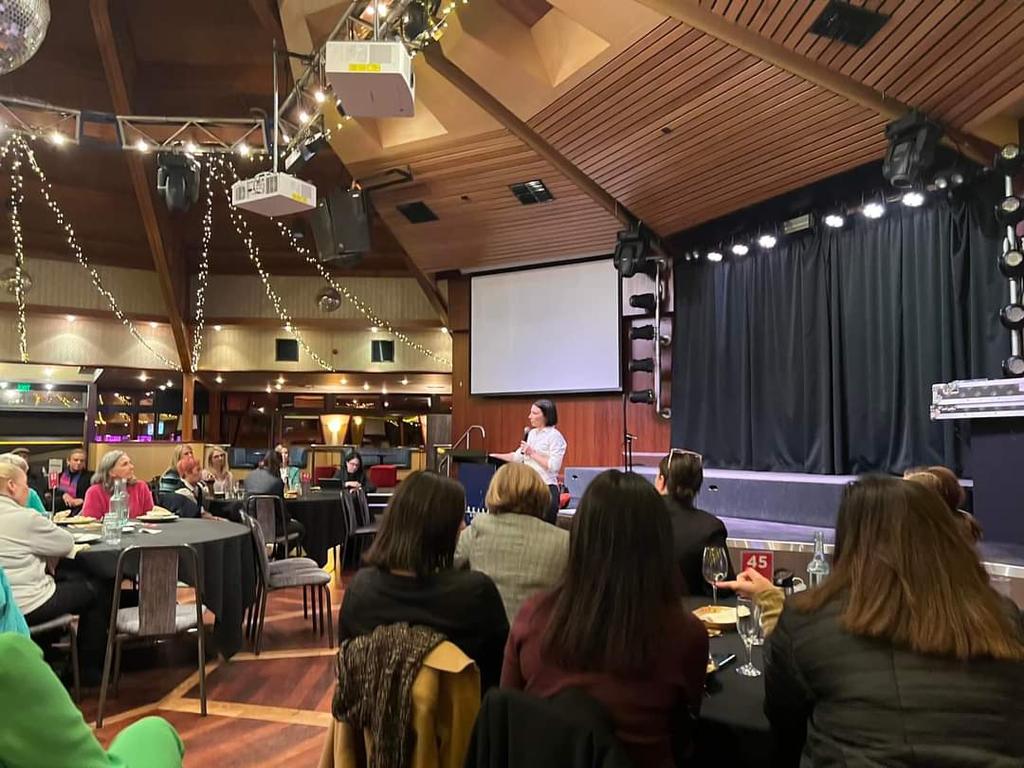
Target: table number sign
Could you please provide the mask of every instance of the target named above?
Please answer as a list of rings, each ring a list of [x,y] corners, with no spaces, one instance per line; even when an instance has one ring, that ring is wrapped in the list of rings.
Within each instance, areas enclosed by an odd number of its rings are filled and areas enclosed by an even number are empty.
[[[741,552],[741,568],[744,570],[748,568],[752,569],[758,572],[767,579],[772,580],[774,572],[774,556],[773,552],[764,550],[746,550]]]

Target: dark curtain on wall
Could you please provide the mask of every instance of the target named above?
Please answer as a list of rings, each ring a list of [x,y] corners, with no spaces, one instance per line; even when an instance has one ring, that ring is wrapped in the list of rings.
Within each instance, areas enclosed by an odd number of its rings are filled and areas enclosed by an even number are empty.
[[[857,220],[840,232],[825,228],[767,251],[754,247],[748,257],[677,265],[672,398],[672,443],[702,452],[709,467],[844,474],[876,470],[898,472],[911,465],[941,463],[961,470],[969,438],[967,422],[933,422],[928,418],[932,384],[958,379],[1000,376],[1000,362],[1008,353],[1008,335],[998,323],[997,310],[1006,300],[1006,284],[995,264],[1001,245],[986,205],[942,203],[914,210],[892,205],[880,221]]]

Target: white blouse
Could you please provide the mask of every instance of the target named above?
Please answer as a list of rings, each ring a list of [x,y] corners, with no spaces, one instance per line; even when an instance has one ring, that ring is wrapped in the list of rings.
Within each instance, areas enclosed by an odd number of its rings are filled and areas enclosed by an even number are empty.
[[[567,442],[561,433],[554,427],[545,427],[540,429],[534,428],[529,431],[526,442],[535,451],[548,455],[548,468],[546,469],[531,457],[525,456],[520,448],[513,453],[516,460],[529,466],[539,473],[546,485],[558,485],[557,476],[562,464],[567,447]]]

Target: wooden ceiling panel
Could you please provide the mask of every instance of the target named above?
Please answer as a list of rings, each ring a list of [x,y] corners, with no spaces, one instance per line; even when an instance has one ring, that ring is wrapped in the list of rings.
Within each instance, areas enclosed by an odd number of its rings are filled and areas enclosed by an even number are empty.
[[[416,177],[414,184],[380,191],[373,195],[374,206],[405,249],[422,269],[433,272],[454,268],[473,268],[510,262],[555,260],[610,251],[621,224],[515,138],[501,131],[413,157],[392,157],[392,164],[409,162]],[[524,206],[519,203],[508,188],[512,183],[534,179],[542,178],[555,197],[554,201]],[[412,225],[395,207],[399,204],[423,199],[438,216],[438,221]],[[359,177],[386,167],[379,163],[362,163],[351,169]]]
[[[891,16],[879,32],[861,49],[812,34],[809,29],[827,3],[823,0],[734,0],[724,3],[717,0],[700,0],[701,6],[869,86],[961,127],[992,105],[1022,78],[1020,52],[1024,43],[1024,5],[1000,0],[875,0],[853,3]]]

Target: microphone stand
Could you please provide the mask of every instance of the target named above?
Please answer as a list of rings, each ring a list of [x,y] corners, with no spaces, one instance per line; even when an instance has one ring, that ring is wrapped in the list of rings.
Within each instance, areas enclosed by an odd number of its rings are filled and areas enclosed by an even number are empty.
[[[623,456],[625,471],[632,472],[633,468],[632,443],[635,438],[628,430],[627,415],[628,411],[627,400],[628,395],[624,392],[622,397],[623,431]]]

